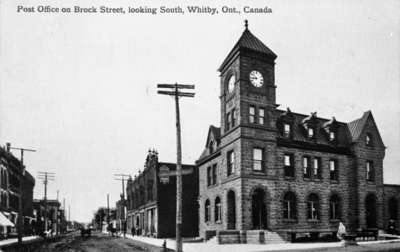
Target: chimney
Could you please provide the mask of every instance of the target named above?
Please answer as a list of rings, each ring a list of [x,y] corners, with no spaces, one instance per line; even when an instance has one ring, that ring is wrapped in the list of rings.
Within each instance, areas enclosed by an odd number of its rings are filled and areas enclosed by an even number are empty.
[[[11,145],[8,141],[6,144],[6,151],[9,152],[10,152]]]

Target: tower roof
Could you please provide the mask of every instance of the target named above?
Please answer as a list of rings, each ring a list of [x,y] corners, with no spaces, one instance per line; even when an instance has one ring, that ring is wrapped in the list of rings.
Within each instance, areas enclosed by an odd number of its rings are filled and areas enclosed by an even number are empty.
[[[275,59],[277,56],[274,52],[267,47],[264,43],[251,33],[249,29],[248,28],[247,20],[246,19],[245,25],[245,29],[242,34],[242,35],[237,42],[233,48],[225,59],[221,65],[218,70],[221,71],[224,67],[235,54],[239,51],[243,49],[254,51],[258,53],[264,54],[264,55],[273,59]]]

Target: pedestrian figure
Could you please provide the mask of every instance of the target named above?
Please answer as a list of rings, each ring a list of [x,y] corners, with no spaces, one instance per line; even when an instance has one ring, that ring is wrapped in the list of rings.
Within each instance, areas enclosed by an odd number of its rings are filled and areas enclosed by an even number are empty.
[[[123,237],[126,238],[127,226],[127,224],[125,220],[122,225],[123,225],[122,229],[123,233]]]
[[[389,222],[388,230],[389,234],[394,234],[396,233],[396,229],[395,224],[396,224],[394,220],[392,219],[390,219]]]
[[[133,224],[131,230],[132,237],[134,237],[135,233],[135,228]]]
[[[337,236],[340,239],[338,240],[343,240],[346,233],[346,229],[343,223],[341,222],[339,222]]]
[[[116,222],[114,219],[112,222],[112,229],[111,230],[112,236],[113,238],[115,234],[116,236],[117,227],[116,226]]]

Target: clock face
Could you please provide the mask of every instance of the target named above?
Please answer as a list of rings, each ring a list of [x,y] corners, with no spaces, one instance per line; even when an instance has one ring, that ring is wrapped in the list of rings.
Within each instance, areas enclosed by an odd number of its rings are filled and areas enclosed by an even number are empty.
[[[229,79],[228,86],[228,90],[230,94],[233,90],[235,85],[236,78],[235,80],[235,75],[232,75]]]
[[[253,71],[251,71],[249,76],[251,84],[256,87],[261,87],[263,84],[263,77],[261,73],[255,70]]]

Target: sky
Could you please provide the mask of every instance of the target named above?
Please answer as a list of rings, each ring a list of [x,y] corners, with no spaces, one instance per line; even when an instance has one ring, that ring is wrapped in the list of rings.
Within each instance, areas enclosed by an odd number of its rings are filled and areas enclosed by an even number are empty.
[[[57,189],[61,201],[64,197],[71,210],[71,219],[88,222],[98,207],[105,206],[108,192],[112,207],[122,191],[121,181],[114,180],[114,174],[120,173],[133,175],[142,170],[148,148],[158,149],[160,161],[176,162],[175,112],[172,98],[156,94],[156,83],[190,83],[196,86],[196,97],[181,100],[183,163],[194,163],[204,147],[209,124],[220,126],[219,87],[219,74],[217,69],[244,31],[243,21],[248,18],[250,31],[278,55],[276,66],[277,103],[283,108],[290,107],[292,111],[307,114],[316,110],[319,116],[349,122],[362,116],[363,112],[371,109],[387,149],[384,164],[384,183],[400,183],[400,20],[400,1],[259,1],[255,4],[250,1],[188,1],[186,5],[177,1],[82,1],[20,1],[0,1],[0,146],[10,141],[12,146],[37,149],[37,153],[26,153],[25,158],[26,169],[35,177],[42,171],[55,172],[55,180],[48,185],[48,198],[56,198]],[[272,8],[272,13],[264,14],[209,14],[97,14],[17,12],[18,5],[35,8],[40,5],[58,7],[70,7],[76,5],[86,7],[106,5],[112,7],[159,7],[165,5],[172,7],[194,5],[215,7],[221,10],[222,6],[235,7],[240,10],[245,6]],[[37,178],[34,193],[36,198],[43,198],[43,185]]]

